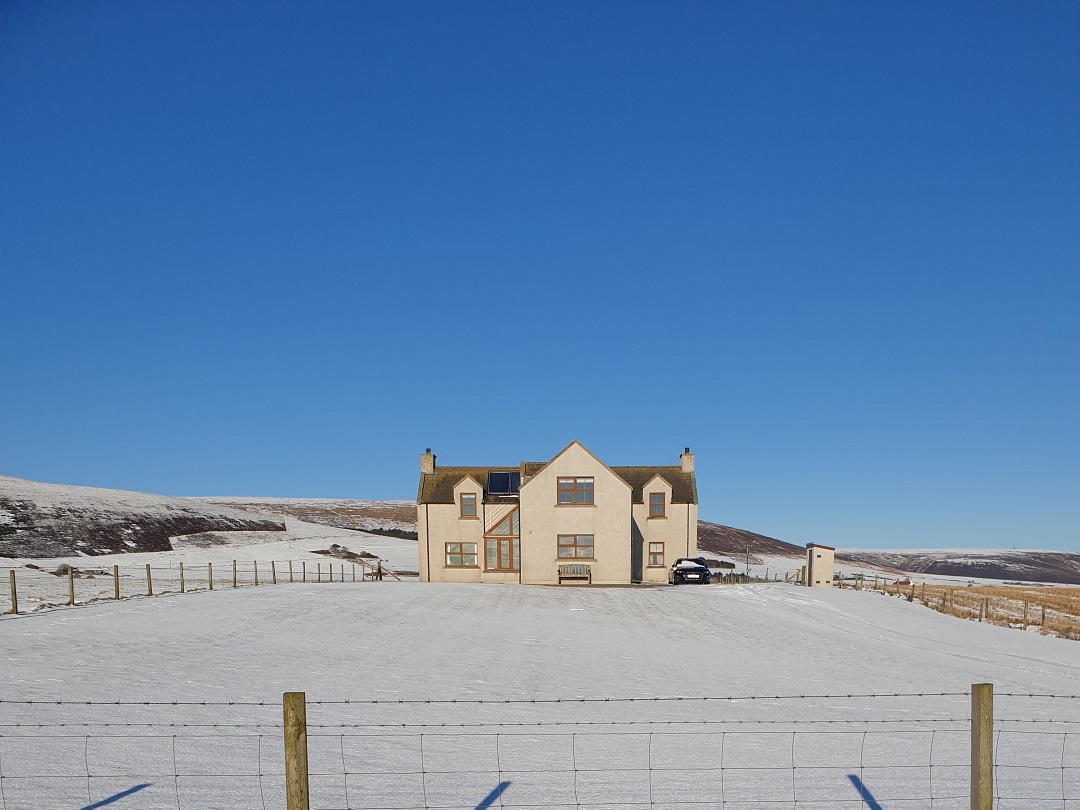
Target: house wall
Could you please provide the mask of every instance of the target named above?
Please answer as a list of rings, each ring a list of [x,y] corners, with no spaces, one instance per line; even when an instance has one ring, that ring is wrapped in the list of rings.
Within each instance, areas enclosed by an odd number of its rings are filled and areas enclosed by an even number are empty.
[[[628,484],[613,473],[580,445],[574,444],[523,485],[520,489],[522,581],[531,584],[558,584],[557,565],[578,562],[591,565],[593,584],[629,584],[631,576],[631,490]],[[594,503],[590,505],[557,505],[557,478],[565,476],[588,476],[594,478]],[[559,534],[592,534],[594,538],[594,558],[590,560],[557,558]]]
[[[698,557],[697,540],[697,504],[670,503],[671,487],[664,479],[657,478],[645,486],[643,492],[643,504],[633,504],[633,517],[641,537],[641,582],[667,582],[667,570],[678,557]],[[662,518],[648,518],[649,492],[666,492],[666,515]],[[649,543],[664,543],[664,566],[652,567],[648,566],[649,554]]]
[[[832,587],[834,568],[834,550],[828,547],[811,545],[807,547],[806,563],[807,567],[807,584],[811,587]]]
[[[420,556],[420,581],[445,582],[483,582],[482,568],[483,564],[483,530],[481,520],[459,518],[459,505],[455,504],[431,504],[418,506],[418,541]],[[447,542],[458,543],[476,543],[478,555],[478,568],[446,568],[445,546]],[[478,502],[478,512],[483,508]],[[429,547],[431,556],[428,560]]]

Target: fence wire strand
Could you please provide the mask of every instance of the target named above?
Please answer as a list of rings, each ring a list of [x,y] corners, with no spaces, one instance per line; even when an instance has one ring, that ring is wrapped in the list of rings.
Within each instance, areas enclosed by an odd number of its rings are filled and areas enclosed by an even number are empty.
[[[830,708],[812,703],[801,707],[810,717],[747,717],[748,708],[705,721],[621,717],[609,721],[588,717],[606,704],[700,703],[705,700],[776,700],[778,696],[730,698],[664,698],[521,700],[349,701],[360,706],[443,706],[464,705],[576,707],[581,717],[524,721],[495,715],[470,723],[447,723],[435,715],[425,722],[314,722],[308,725],[312,810],[450,810],[455,807],[569,808],[710,806],[727,810],[762,808],[924,807],[951,810],[968,795],[969,717],[935,717],[928,699],[969,696],[969,692],[945,693],[869,693],[861,697],[908,699],[906,710],[923,707],[922,717],[829,719],[811,715]],[[84,779],[87,808],[126,794],[102,797],[126,780],[128,790],[148,789],[151,804],[185,810],[222,806],[283,810],[282,723],[258,722],[259,709],[282,704],[259,701],[0,701],[0,731],[0,810],[71,810],[60,795],[75,798]],[[992,796],[1001,807],[1071,807],[1080,801],[1080,717],[995,719]],[[200,722],[176,716],[197,707],[235,708],[238,723]],[[57,722],[31,722],[2,716],[17,711],[66,715]],[[69,716],[100,707],[110,710],[102,722]],[[806,696],[807,701],[859,698],[859,694]],[[310,707],[340,708],[341,701],[309,701]],[[1052,697],[1029,693],[999,693],[998,697]]]

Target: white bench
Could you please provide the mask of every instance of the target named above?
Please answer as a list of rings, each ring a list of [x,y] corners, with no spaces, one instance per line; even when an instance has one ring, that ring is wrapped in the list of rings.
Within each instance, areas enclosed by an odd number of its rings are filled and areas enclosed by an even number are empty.
[[[560,585],[565,580],[584,580],[591,585],[591,566],[586,564],[564,564],[558,566],[558,580]]]

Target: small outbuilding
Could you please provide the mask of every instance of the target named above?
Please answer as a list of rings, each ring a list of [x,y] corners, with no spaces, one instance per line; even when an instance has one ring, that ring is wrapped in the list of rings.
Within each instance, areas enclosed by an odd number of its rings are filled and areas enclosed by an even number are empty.
[[[815,543],[808,543],[806,547],[806,575],[805,584],[810,587],[832,587],[834,572],[834,562],[835,548]]]

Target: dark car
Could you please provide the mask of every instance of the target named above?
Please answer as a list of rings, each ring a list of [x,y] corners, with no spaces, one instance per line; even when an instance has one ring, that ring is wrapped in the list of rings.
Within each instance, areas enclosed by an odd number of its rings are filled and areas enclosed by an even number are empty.
[[[703,558],[678,558],[669,570],[669,584],[682,584],[687,583],[710,584],[710,572]]]

